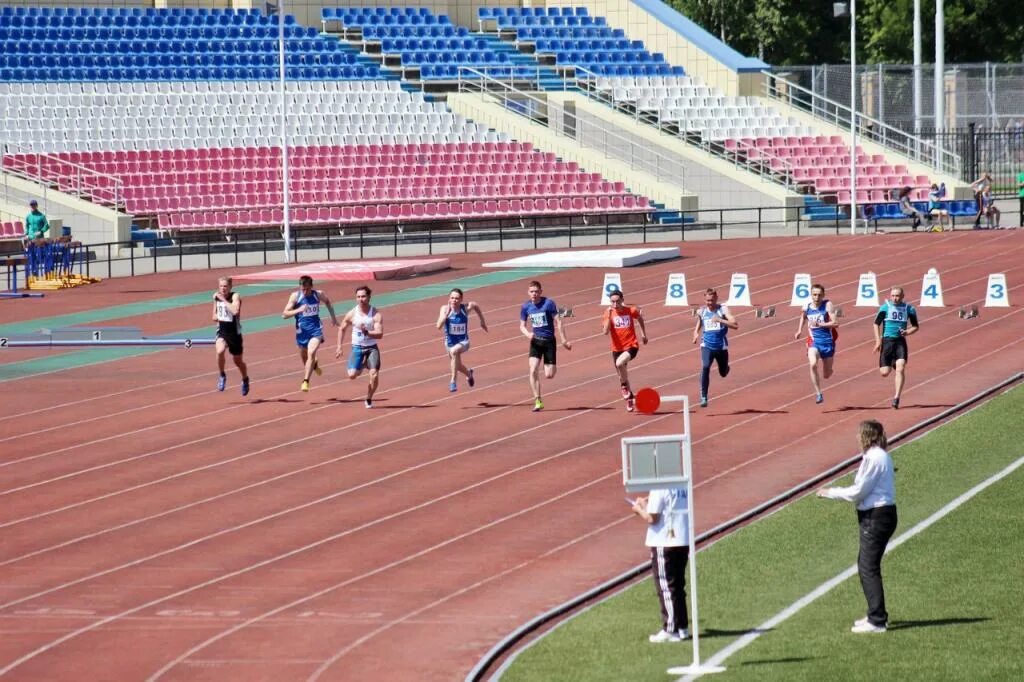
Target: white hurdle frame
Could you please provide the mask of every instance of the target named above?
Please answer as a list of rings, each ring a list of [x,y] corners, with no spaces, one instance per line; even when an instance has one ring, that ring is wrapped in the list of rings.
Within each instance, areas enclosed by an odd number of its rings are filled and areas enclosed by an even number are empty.
[[[702,675],[725,671],[725,666],[703,665],[700,658],[699,610],[694,512],[694,506],[689,399],[685,394],[660,397],[660,403],[682,403],[683,433],[677,435],[631,438],[622,438],[623,470],[624,484],[629,474],[627,457],[628,453],[627,449],[630,442],[667,442],[678,441],[681,445],[681,452],[683,460],[683,473],[686,482],[687,500],[687,520],[689,540],[688,558],[690,578],[690,597],[692,616],[691,633],[693,653],[693,662],[689,665],[669,668],[666,672],[673,675]]]

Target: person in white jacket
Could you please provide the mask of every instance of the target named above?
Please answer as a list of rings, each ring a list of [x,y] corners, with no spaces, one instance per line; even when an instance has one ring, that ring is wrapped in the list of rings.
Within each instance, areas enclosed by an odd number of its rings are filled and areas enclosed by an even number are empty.
[[[816,492],[819,497],[850,501],[856,504],[859,526],[858,572],[868,608],[866,617],[855,621],[851,630],[855,633],[881,633],[886,631],[888,620],[881,571],[881,561],[887,545],[897,526],[894,484],[894,471],[892,459],[886,450],[887,440],[882,424],[874,420],[865,420],[859,426],[859,440],[863,455],[853,485],[846,487],[822,487]]]

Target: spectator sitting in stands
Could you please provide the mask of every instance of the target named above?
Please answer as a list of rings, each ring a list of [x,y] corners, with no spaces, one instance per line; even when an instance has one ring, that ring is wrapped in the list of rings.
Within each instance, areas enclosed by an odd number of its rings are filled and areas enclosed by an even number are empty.
[[[987,220],[989,229],[1000,229],[1000,223],[1001,213],[995,204],[995,200],[990,187],[985,189],[982,198],[983,210]]]
[[[50,226],[46,217],[38,208],[38,202],[34,199],[29,202],[30,210],[25,219],[25,238],[28,240],[38,240],[45,239]]]
[[[992,177],[989,172],[985,172],[978,179],[971,183],[971,187],[974,193],[976,203],[977,211],[973,227],[976,229],[980,227],[980,222],[983,215],[985,215],[985,208],[983,202],[983,196],[986,190],[990,189],[992,182]]]
[[[941,231],[947,227],[952,228],[948,210],[943,208],[942,199],[945,194],[945,185],[940,186],[933,183],[931,186],[928,197],[928,217],[929,221],[937,217],[938,219],[938,231]]]
[[[912,217],[912,230],[916,232],[921,223],[923,213],[914,207],[910,197],[913,189],[909,186],[904,186],[899,192],[898,197],[899,205],[901,212],[904,216]]]

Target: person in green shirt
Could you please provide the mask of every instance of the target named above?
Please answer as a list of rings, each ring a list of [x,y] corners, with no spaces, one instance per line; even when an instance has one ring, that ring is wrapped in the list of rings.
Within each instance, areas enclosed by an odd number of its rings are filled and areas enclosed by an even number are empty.
[[[1018,173],[1017,177],[1020,207],[1020,215],[1019,213],[1020,224],[1024,225],[1024,171]]]
[[[25,237],[30,240],[44,239],[50,228],[46,215],[39,211],[37,201],[33,199],[29,202],[30,210],[29,214],[25,217]]]

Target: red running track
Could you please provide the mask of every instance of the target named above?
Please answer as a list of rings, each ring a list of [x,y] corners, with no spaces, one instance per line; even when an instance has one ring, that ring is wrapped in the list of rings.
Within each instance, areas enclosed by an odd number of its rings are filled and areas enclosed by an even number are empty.
[[[254,391],[246,400],[237,395],[237,373],[229,373],[229,392],[216,393],[212,352],[174,350],[10,382],[4,388],[18,399],[0,420],[0,675],[13,680],[79,680],[86,669],[92,679],[245,680],[453,679],[462,677],[486,650],[519,623],[645,560],[641,531],[621,501],[619,438],[678,430],[678,412],[644,416],[625,412],[599,322],[600,271],[568,270],[544,276],[545,292],[578,314],[568,322],[574,350],[560,353],[558,377],[545,383],[545,412],[532,414],[517,308],[525,298],[526,280],[468,291],[485,309],[492,332],[474,331],[470,363],[477,369],[478,387],[447,393],[447,368],[433,324],[441,299],[386,307],[381,390],[373,412],[362,408],[363,383],[343,379],[343,365],[331,360],[309,394],[298,393],[299,369],[288,327],[245,337]],[[662,306],[667,273],[685,271],[694,303],[705,286],[727,287],[732,271],[749,274],[755,305],[778,305],[779,318],[757,320],[749,308],[739,311],[740,329],[730,335],[733,374],[712,379],[711,406],[692,415],[699,529],[716,525],[853,454],[854,424],[872,415],[895,433],[1021,370],[1021,308],[985,309],[975,321],[958,320],[957,306],[982,302],[988,273],[1006,272],[1012,300],[1023,295],[1024,233],[1005,232],[788,239],[682,244],[684,260],[622,271],[627,300],[643,306],[651,339],[631,368],[634,387],[655,386],[665,393],[696,392],[699,361],[688,310]],[[858,275],[870,268],[883,288],[902,283],[916,304],[922,275],[931,266],[941,273],[947,308],[920,310],[922,332],[912,337],[907,389],[899,412],[887,408],[893,381],[878,378],[870,328],[875,310],[852,306]],[[814,405],[802,342],[793,339],[797,314],[787,306],[794,272],[811,272],[845,311],[834,378],[825,383],[826,403]],[[109,281],[69,293],[70,308],[87,309],[126,299],[212,289],[210,272]],[[149,335],[193,328],[209,319],[206,305],[109,322],[142,326]],[[62,313],[62,294],[30,306],[14,301],[13,319]],[[279,313],[284,293],[246,297],[246,316]],[[446,282],[451,272],[381,285],[378,291]],[[459,276],[477,273],[488,256],[455,256]]]

